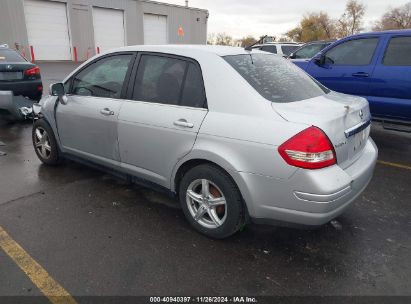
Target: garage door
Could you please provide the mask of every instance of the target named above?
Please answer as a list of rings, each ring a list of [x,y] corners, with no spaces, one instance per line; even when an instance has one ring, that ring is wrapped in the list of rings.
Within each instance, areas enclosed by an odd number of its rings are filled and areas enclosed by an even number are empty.
[[[121,10],[110,9],[100,8],[93,8],[94,36],[95,34],[95,47],[102,51],[125,46],[124,18],[124,12]]]
[[[167,16],[151,14],[144,14],[144,44],[152,45],[159,44],[168,44],[167,25]]]
[[[24,4],[27,30],[29,43],[33,48],[36,61],[37,60],[71,60],[71,48],[69,36],[68,23],[66,5],[65,3],[61,3],[48,1],[41,1],[25,0]]]

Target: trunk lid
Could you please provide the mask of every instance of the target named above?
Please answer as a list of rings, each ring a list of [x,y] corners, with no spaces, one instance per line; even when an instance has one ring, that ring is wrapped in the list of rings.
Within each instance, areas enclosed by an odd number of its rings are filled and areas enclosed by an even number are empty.
[[[11,63],[13,62],[8,63],[0,62],[0,81],[2,82],[6,82],[21,81],[27,78],[28,79],[24,73],[24,71],[28,70],[35,67],[36,65],[28,62],[16,63]]]
[[[340,167],[345,168],[349,166],[359,158],[369,136],[371,116],[368,103],[364,98],[332,92],[329,94],[305,100],[287,103],[272,103],[273,109],[286,120],[295,123],[302,123],[308,126],[315,126],[321,128],[329,138],[335,149],[337,158],[337,162]]]

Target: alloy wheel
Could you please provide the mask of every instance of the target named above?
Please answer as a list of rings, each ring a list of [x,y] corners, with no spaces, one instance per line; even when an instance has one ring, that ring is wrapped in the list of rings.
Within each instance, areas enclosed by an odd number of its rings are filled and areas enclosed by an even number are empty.
[[[215,229],[223,225],[227,217],[227,204],[223,193],[216,184],[206,179],[199,179],[192,182],[189,186],[186,192],[186,200],[189,211],[195,221],[202,226],[209,229]]]
[[[35,147],[39,154],[44,159],[48,159],[50,158],[52,149],[50,143],[50,139],[48,134],[45,129],[41,127],[37,127],[35,131],[34,142]]]

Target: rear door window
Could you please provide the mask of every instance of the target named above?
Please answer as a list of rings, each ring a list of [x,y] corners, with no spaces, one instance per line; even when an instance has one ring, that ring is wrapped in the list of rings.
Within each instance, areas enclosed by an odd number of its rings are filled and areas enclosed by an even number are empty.
[[[199,66],[193,63],[189,63],[188,70],[187,69],[186,79],[182,94],[181,105],[191,107],[196,107],[200,108],[206,106],[206,98],[201,69],[200,70]]]
[[[172,57],[152,55],[142,55],[140,60],[135,83],[133,95],[133,99],[139,101],[143,101],[173,105],[178,105],[201,108],[205,107],[206,99],[202,75],[201,70],[198,65],[186,60]]]
[[[379,39],[380,38],[366,38],[362,39],[351,40],[343,43],[336,46],[330,50],[325,54],[326,64],[337,65],[369,65],[371,62],[375,52]]]
[[[133,98],[135,100],[176,105],[180,104],[179,103],[187,62],[182,60],[161,56],[143,55],[140,61],[134,89]]]
[[[247,55],[243,55],[225,56],[224,59],[263,97],[273,102],[280,103],[287,103],[316,97],[327,94],[328,90],[316,83],[309,75],[292,63],[279,56],[268,54],[251,54]]]
[[[393,37],[390,41],[388,46],[383,60],[383,64],[387,66],[411,66],[411,37]]]

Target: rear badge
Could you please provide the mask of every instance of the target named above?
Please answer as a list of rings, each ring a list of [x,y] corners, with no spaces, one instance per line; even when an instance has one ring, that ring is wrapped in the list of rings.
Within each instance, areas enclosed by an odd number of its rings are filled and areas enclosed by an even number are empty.
[[[347,144],[346,140],[345,142],[341,142],[341,143],[335,145],[336,150],[337,149],[342,147]]]

